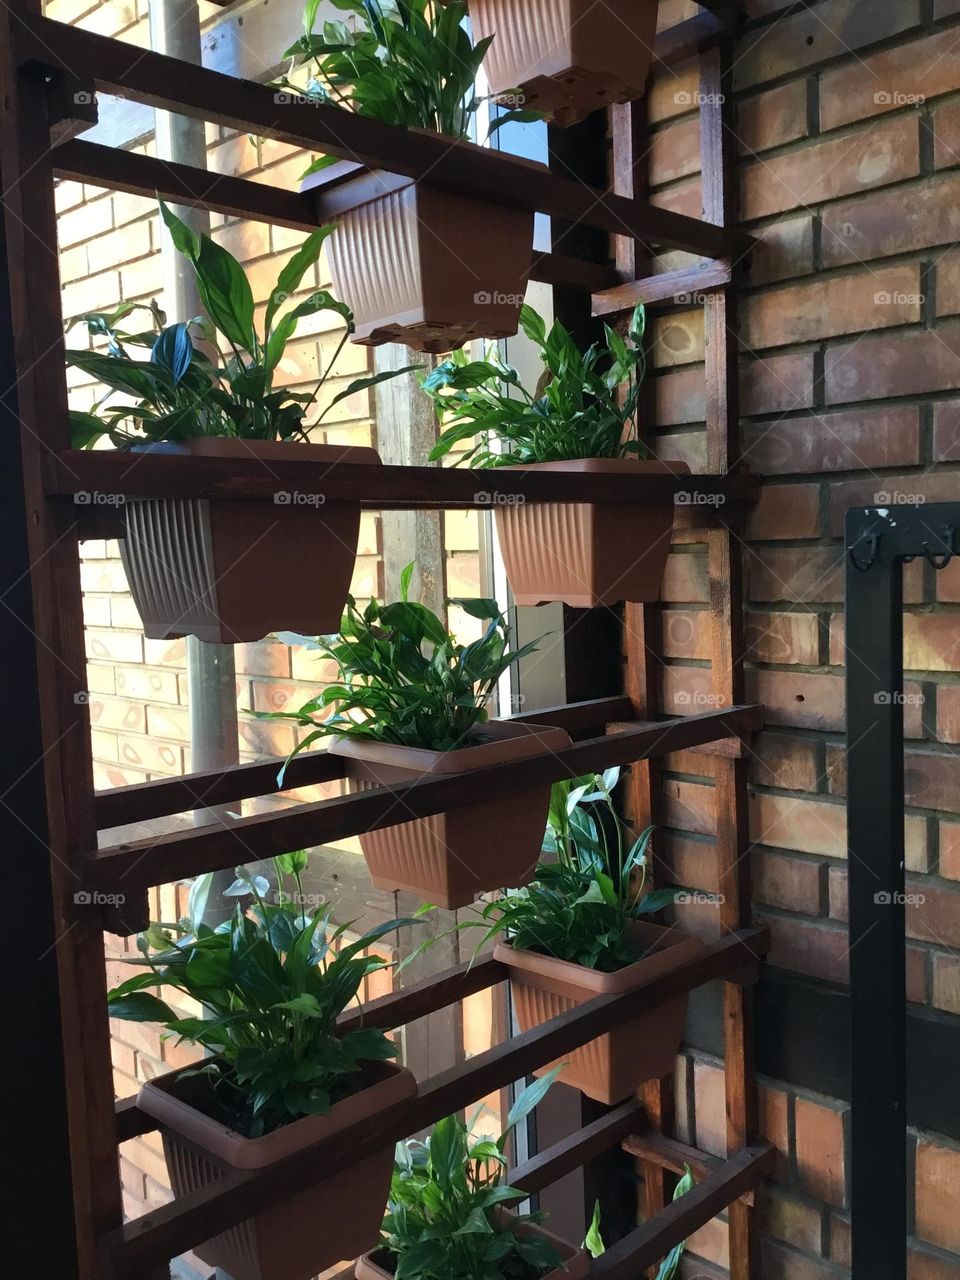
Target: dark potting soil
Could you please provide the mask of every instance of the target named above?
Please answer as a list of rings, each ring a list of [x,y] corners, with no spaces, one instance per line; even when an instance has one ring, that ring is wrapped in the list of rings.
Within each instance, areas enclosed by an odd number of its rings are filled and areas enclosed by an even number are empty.
[[[543,1270],[534,1267],[515,1257],[502,1260],[496,1264],[500,1280],[540,1280],[549,1273],[549,1269]],[[398,1259],[396,1254],[387,1249],[378,1249],[370,1255],[374,1263],[390,1276],[395,1274]],[[447,1280],[460,1280],[458,1276],[447,1277]]]
[[[246,1098],[228,1084],[221,1081],[218,1086],[210,1082],[183,1096],[184,1100],[204,1115],[245,1138],[260,1137],[292,1124],[305,1116],[292,1116],[280,1123],[266,1124],[259,1132],[254,1132],[254,1119],[251,1106]],[[331,1093],[331,1106],[366,1087],[367,1083],[361,1075],[354,1080],[355,1088],[345,1085]]]

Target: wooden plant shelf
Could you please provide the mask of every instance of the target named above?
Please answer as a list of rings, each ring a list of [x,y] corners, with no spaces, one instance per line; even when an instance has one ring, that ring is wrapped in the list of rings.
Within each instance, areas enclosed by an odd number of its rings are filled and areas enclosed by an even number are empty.
[[[278,491],[297,491],[321,496],[325,503],[358,502],[364,510],[399,510],[488,509],[508,500],[550,502],[671,503],[690,508],[699,519],[714,511],[722,518],[726,507],[752,502],[758,494],[758,478],[747,475],[597,475],[505,469],[473,470],[449,467],[370,465],[305,461],[292,445],[290,459],[263,461],[252,456],[245,458],[192,457],[157,454],[72,450],[47,458],[47,492],[52,496],[107,494],[120,499],[162,497],[197,497],[224,501],[257,500],[274,503]]]
[[[760,960],[770,946],[767,930],[755,927],[732,933],[707,947],[699,957],[626,993],[598,997],[532,1030],[513,1037],[422,1084],[418,1095],[267,1169],[249,1174],[227,1174],[218,1183],[177,1199],[171,1204],[130,1222],[101,1240],[111,1280],[138,1280],[149,1267],[183,1251],[316,1180],[332,1168],[348,1167],[385,1144],[403,1139],[566,1054],[631,1017],[653,1010],[670,998],[720,978],[740,984],[754,982]],[[610,1275],[631,1277],[770,1173],[774,1151],[763,1145],[739,1152],[708,1175],[682,1202],[685,1210],[639,1228],[611,1251]],[[507,970],[489,958],[474,967],[462,966],[368,1004],[344,1022],[396,1028],[506,979]],[[530,1193],[579,1165],[603,1148],[620,1142],[637,1127],[640,1116],[636,1103],[628,1103],[531,1161],[528,1169]],[[144,1132],[157,1127],[148,1119],[140,1125],[126,1105],[125,1133]],[[523,1166],[514,1175],[518,1186],[525,1183]]]
[[[277,792],[277,774],[284,765],[284,757],[276,757],[228,768],[145,782],[98,792],[96,797],[98,826],[100,830],[198,809],[214,807]],[[515,721],[550,725],[564,729],[573,736],[612,725],[628,718],[632,709],[628,698],[607,697],[538,710],[511,717]],[[343,758],[322,750],[302,753],[287,765],[284,789],[291,790],[344,777]]]
[[[492,801],[511,792],[657,756],[724,738],[751,733],[761,726],[760,708],[749,704],[657,722],[643,722],[609,735],[584,740],[557,752],[467,772],[433,777],[394,787],[378,787],[363,792],[227,822],[219,814],[210,825],[89,851],[85,864],[85,888],[131,895],[156,885],[253,860],[326,843],[435,814],[464,803],[480,794]]]
[[[500,152],[453,145],[439,135],[407,130],[321,104],[285,101],[270,87],[193,65],[47,18],[34,16],[20,18],[14,38],[19,66],[67,73],[105,92],[225,126],[418,179],[429,177],[431,186],[592,225],[614,234],[630,234],[648,243],[719,258],[744,251],[752,241],[746,234],[589,187]]]

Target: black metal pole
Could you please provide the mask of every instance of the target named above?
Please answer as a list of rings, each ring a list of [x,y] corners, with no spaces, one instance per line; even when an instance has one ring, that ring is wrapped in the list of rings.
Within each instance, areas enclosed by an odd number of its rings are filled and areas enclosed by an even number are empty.
[[[855,510],[846,517],[846,643],[850,985],[851,995],[851,1157],[852,1265],[854,1280],[906,1280],[906,1121],[903,688],[902,603],[903,562],[883,516]]]

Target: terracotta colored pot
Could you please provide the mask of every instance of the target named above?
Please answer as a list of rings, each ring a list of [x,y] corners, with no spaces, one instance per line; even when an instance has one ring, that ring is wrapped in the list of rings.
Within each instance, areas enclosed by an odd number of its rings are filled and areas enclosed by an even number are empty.
[[[521,89],[524,101],[517,104],[508,96],[504,105],[518,105],[543,112],[557,125],[571,125],[612,102],[624,102],[643,97],[657,28],[657,0],[606,0],[600,9],[590,0],[469,0],[474,39],[496,36],[483,63],[493,95],[500,96]]]
[[[344,1169],[332,1169],[330,1176],[198,1246],[194,1251],[205,1263],[222,1268],[236,1280],[308,1280],[326,1268],[372,1247],[377,1240],[393,1171],[394,1147],[392,1143],[380,1152]],[[137,1105],[162,1124],[167,1167],[175,1197],[182,1196],[219,1180],[226,1172],[265,1168],[417,1093],[417,1082],[410,1071],[390,1063],[376,1063],[369,1066],[370,1087],[336,1104],[326,1116],[309,1116],[255,1140],[241,1136],[189,1104],[206,1082],[199,1076],[180,1081],[176,1072],[142,1085]]]
[[[496,506],[497,530],[508,579],[518,606],[558,601],[583,609],[622,601],[649,602],[658,600],[671,540],[674,512],[673,503],[528,503]],[[597,459],[532,464],[522,470],[563,471],[585,474],[685,474],[690,468],[679,462]]]
[[[657,925],[634,922],[631,933],[649,951],[642,959],[614,973],[603,973],[527,950],[517,950],[508,942],[498,942],[493,955],[510,969],[512,997],[521,1031],[532,1029],[598,996],[626,992],[697,957],[705,947],[699,938]],[[683,1031],[687,1005],[687,995],[681,995],[593,1040],[568,1056],[534,1073],[542,1076],[551,1066],[564,1065],[559,1080],[599,1102],[612,1106],[626,1100],[647,1081],[672,1073]]]
[[[532,878],[541,848],[551,789],[549,783],[489,800],[484,797],[445,812],[362,834],[359,839],[374,885],[385,890],[406,890],[451,911],[469,904],[484,890],[524,885]],[[560,750],[571,743],[564,729],[494,720],[481,728],[493,740],[445,752],[334,738],[329,749],[344,758],[351,788],[356,791],[434,776],[456,773]]]
[[[545,1239],[554,1246],[564,1263],[564,1269],[558,1268],[546,1274],[541,1280],[586,1280],[590,1269],[589,1259],[584,1249],[574,1247],[536,1223],[525,1222],[523,1218],[500,1208],[498,1217],[513,1222],[519,1236],[538,1236]],[[393,1280],[394,1272],[390,1267],[395,1258],[386,1250],[380,1249],[366,1254],[357,1260],[355,1271],[356,1280]]]
[[[207,642],[232,644],[259,640],[274,630],[287,630],[313,635],[338,631],[354,567],[361,511],[358,503],[324,503],[322,493],[290,491],[278,482],[274,501],[221,501],[189,498],[137,499],[125,503],[126,535],[120,546],[124,569],[148,639],[164,639],[192,634]],[[260,458],[268,475],[272,460],[298,458],[312,462],[380,464],[379,455],[370,448],[212,439],[191,441],[180,451],[195,457]]]
[[[526,211],[432,188],[426,183],[342,161],[304,180],[301,190],[316,193],[318,220],[340,219],[337,233],[326,243],[335,295],[348,301],[355,314],[354,342],[371,345],[397,341],[424,352],[447,352],[475,338],[506,338],[517,333],[521,306],[532,266],[534,214]],[[450,139],[450,147],[480,151],[470,143]]]

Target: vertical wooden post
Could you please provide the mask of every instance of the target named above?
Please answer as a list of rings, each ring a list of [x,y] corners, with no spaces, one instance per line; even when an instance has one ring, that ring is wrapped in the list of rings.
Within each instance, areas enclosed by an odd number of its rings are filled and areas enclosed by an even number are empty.
[[[630,698],[636,719],[654,718],[658,710],[657,701],[659,654],[662,648],[662,621],[659,606],[626,602],[624,606],[625,692]],[[632,198],[644,198],[648,188],[645,138],[646,99],[612,107],[614,191]],[[656,822],[661,786],[661,766],[658,758],[632,764],[627,783],[632,818],[637,830]],[[647,1082],[641,1093],[650,1123],[658,1131],[671,1137],[675,1126],[675,1104],[673,1076]],[[666,1205],[671,1177],[660,1165],[644,1161],[641,1206],[643,1221],[649,1221]],[[649,271],[649,256],[635,240],[618,236],[615,241],[615,266],[628,278],[640,278]],[[637,425],[642,434],[645,420],[652,420],[653,396],[647,393],[641,401],[641,422]],[[651,1266],[646,1274],[653,1278],[659,1268]]]
[[[22,852],[10,850],[13,857],[49,857],[54,943],[60,991],[66,1100],[80,1278],[98,1275],[94,1236],[119,1226],[122,1220],[104,963],[103,910],[84,886],[82,855],[97,844],[80,581],[74,507],[64,500],[46,501],[41,471],[46,456],[69,446],[69,436],[52,159],[43,75],[16,72],[11,38],[21,16],[40,14],[39,0],[18,0],[0,12],[0,152],[3,158],[3,215],[10,274],[10,325],[29,558],[20,570],[31,575],[32,617],[19,619],[33,633],[34,662],[9,676],[37,689],[43,757],[24,763],[43,771],[46,828],[41,851],[24,831]],[[35,957],[36,938],[16,938],[16,922],[7,944],[24,957]],[[33,1045],[35,1052],[57,1051],[53,1046]]]
[[[739,398],[736,287],[736,275],[730,285],[710,292],[705,297],[706,421],[708,470],[723,474],[737,467],[739,460]],[[700,66],[700,100],[703,218],[719,225],[732,225],[736,215],[735,176],[736,155],[728,73],[729,47],[703,53]],[[713,691],[726,705],[744,701],[742,585],[742,549],[736,534],[725,528],[708,532]],[[750,886],[746,758],[716,756],[717,853],[722,932],[730,932],[750,923]],[[754,1065],[752,988],[725,982],[723,992],[727,1150],[732,1154],[757,1137],[758,1117]],[[729,1209],[731,1280],[754,1280],[758,1273],[756,1234],[751,1222],[752,1208],[737,1200]]]

